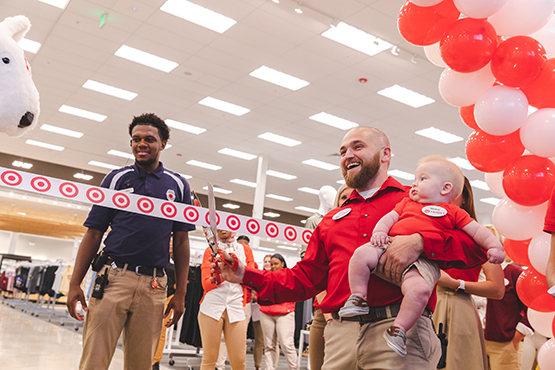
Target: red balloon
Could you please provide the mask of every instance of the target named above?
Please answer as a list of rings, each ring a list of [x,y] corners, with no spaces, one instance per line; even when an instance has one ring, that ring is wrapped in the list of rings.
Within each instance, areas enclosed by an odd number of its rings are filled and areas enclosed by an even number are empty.
[[[547,92],[555,91],[555,58],[547,60],[544,67],[537,78],[529,84],[521,88],[527,97],[529,104],[539,109],[544,108],[555,108],[555,94]]]
[[[503,188],[507,196],[514,202],[520,205],[530,207],[539,205],[549,200],[555,183],[555,165],[550,159],[531,155],[527,155],[519,158],[508,165],[504,171],[503,176]]]
[[[504,245],[505,252],[509,258],[517,264],[521,266],[532,266],[528,255],[528,249],[531,239],[520,241],[513,240],[505,238],[503,243]]]
[[[528,307],[541,312],[550,312],[555,311],[555,297],[547,293],[548,288],[545,276],[542,275],[530,266],[528,269],[521,273],[517,281],[516,286],[517,293],[521,301]]]
[[[424,46],[433,44],[438,42],[447,28],[460,17],[460,13],[453,3],[453,0],[445,0],[434,6],[428,7],[421,7],[416,5],[409,1],[406,2],[400,10],[397,23],[400,34],[409,42],[415,45]]]
[[[470,105],[472,106],[460,107],[459,109],[459,113],[461,118],[466,125],[474,130],[479,130],[479,126],[477,124],[475,120],[474,113],[474,105]]]
[[[508,135],[500,136],[496,136],[488,134],[480,130],[476,130],[468,138],[465,149],[467,158],[476,169],[483,172],[499,172],[504,170],[508,164],[522,155],[524,151],[524,147],[520,139],[520,129]]]
[[[497,45],[497,35],[493,26],[486,19],[481,19],[464,18],[458,20],[449,26],[440,41],[440,51],[443,61],[452,69],[457,72],[466,73],[474,72],[486,66],[491,60]]]
[[[543,46],[537,41],[531,37],[527,36],[516,36],[503,41],[494,52],[491,64],[491,70],[496,79],[506,86],[517,87],[527,86],[539,76],[547,61],[547,55]]]

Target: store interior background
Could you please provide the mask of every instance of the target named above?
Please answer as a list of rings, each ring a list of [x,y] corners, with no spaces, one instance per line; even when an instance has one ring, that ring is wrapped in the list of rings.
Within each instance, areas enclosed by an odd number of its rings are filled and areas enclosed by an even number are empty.
[[[321,111],[363,126],[374,126],[384,131],[390,139],[394,155],[390,169],[412,174],[419,158],[433,154],[465,159],[464,143],[472,130],[463,124],[456,108],[441,100],[437,86],[442,69],[431,64],[421,48],[408,44],[397,32],[396,19],[404,0],[280,0],[194,0],[198,4],[238,22],[221,34],[160,10],[166,0],[71,0],[62,8],[36,0],[0,0],[0,19],[21,14],[29,17],[33,26],[25,38],[41,44],[37,52],[24,51],[41,97],[41,110],[38,127],[19,138],[0,137],[0,166],[98,186],[108,169],[91,163],[99,162],[117,167],[133,163],[130,159],[107,154],[111,151],[130,154],[127,126],[133,115],[149,112],[202,129],[202,133],[197,134],[173,128],[168,147],[160,157],[165,166],[187,176],[192,189],[203,195],[208,180],[229,194],[217,193],[217,209],[251,216],[255,189],[236,183],[234,179],[256,183],[259,157],[267,158],[269,169],[294,176],[289,180],[267,175],[265,193],[283,196],[288,200],[265,197],[263,210],[280,216],[263,218],[298,226],[319,207],[317,192],[324,184],[339,187],[342,178],[340,168],[320,169],[302,162],[312,159],[338,166],[338,148],[345,131],[310,119]],[[69,260],[75,257],[89,205],[39,197],[10,187],[0,186],[0,253],[31,256],[35,260]],[[371,56],[326,38],[322,34],[341,21],[373,35],[391,45],[375,55]],[[478,217],[482,225],[490,222],[496,196],[484,187],[484,174],[474,169],[462,169],[473,184]],[[167,73],[114,55],[123,44],[174,61],[179,66]],[[248,75],[263,65],[307,81],[309,85],[294,91]],[[416,109],[376,93],[392,85],[399,85],[431,98],[434,102]],[[254,251],[256,261],[261,262],[265,253],[284,253],[291,267],[298,259],[300,246],[264,239]],[[130,101],[93,91],[82,87],[89,79],[139,94]],[[208,96],[250,109],[248,113],[238,116],[199,104]],[[458,136],[462,140],[446,144],[418,135],[415,131],[434,127]],[[100,122],[61,112],[61,106],[77,107],[106,117]],[[298,145],[289,147],[258,138],[267,131],[299,141]],[[191,235],[192,254],[198,259],[206,247],[201,230]],[[79,139],[41,129],[45,124],[83,133]],[[218,153],[225,147],[254,155],[255,159],[245,160]],[[64,147],[61,151],[28,145],[28,139]],[[211,170],[187,164],[191,159],[219,166],[220,170]],[[14,167],[14,161],[33,164],[29,170]],[[75,179],[75,173],[91,175],[91,180]],[[409,185],[412,181],[397,177],[399,172],[391,172],[403,184]],[[228,203],[239,205],[238,209],[221,208]]]

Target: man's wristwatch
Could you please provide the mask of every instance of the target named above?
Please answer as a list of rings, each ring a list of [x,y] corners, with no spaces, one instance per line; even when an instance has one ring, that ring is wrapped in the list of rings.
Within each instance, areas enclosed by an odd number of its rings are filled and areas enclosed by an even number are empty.
[[[456,292],[465,292],[465,281],[460,279],[459,282],[459,286],[456,290]]]

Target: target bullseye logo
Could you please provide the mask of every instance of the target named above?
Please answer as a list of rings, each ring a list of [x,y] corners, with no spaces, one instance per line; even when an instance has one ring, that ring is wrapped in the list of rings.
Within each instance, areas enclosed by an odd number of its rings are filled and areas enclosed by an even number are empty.
[[[12,186],[16,186],[22,183],[22,178],[20,174],[14,171],[4,171],[1,176],[1,180],[7,185]]]
[[[97,188],[91,188],[87,190],[86,195],[89,200],[93,203],[100,203],[104,201],[105,197],[104,192],[101,190]]]
[[[154,209],[154,204],[150,199],[146,198],[142,197],[144,198],[140,198],[137,202],[137,205],[138,209],[144,213],[149,213],[153,211]]]
[[[199,213],[195,208],[191,207],[186,207],[184,211],[184,216],[186,220],[193,223],[199,220]]]
[[[39,192],[45,192],[51,189],[51,184],[49,180],[43,177],[38,176],[40,177],[35,177],[31,180],[31,184],[32,188]]]
[[[112,196],[112,201],[115,206],[122,209],[127,207],[130,205],[130,201],[128,196],[126,194],[122,193],[117,193]]]
[[[302,239],[305,244],[308,244],[312,235],[312,231],[310,230],[304,230],[302,234]]]
[[[295,229],[293,227],[289,226],[285,228],[284,233],[285,236],[288,241],[294,241],[297,237],[297,233]]]
[[[247,221],[246,226],[248,231],[252,234],[256,234],[260,231],[260,227],[259,223],[255,220],[253,219],[251,219]]]
[[[276,224],[272,223],[268,223],[265,228],[266,232],[266,233],[269,237],[274,238],[279,234],[279,229]]]
[[[67,182],[63,182],[59,187],[59,190],[62,195],[69,198],[72,198],[78,195],[79,191],[77,187],[77,186],[72,183]]]
[[[230,230],[234,231],[238,230],[241,225],[241,223],[238,217],[234,215],[229,215],[226,220],[226,224]]]
[[[176,216],[177,214],[177,208],[173,203],[169,202],[166,202],[162,204],[161,209],[163,215],[169,218],[172,218]]]
[[[207,212],[205,216],[205,220],[207,224],[210,224],[209,212]],[[216,211],[216,225],[219,225],[220,221],[220,216]]]

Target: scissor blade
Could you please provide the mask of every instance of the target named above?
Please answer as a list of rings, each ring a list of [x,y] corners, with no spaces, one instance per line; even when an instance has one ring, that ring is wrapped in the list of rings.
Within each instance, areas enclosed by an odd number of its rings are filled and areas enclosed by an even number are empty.
[[[217,238],[217,222],[215,206],[215,201],[214,192],[212,184],[208,181],[208,203],[209,217],[209,221],[210,229],[215,239]],[[213,254],[217,254],[218,244],[211,246]]]

